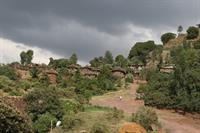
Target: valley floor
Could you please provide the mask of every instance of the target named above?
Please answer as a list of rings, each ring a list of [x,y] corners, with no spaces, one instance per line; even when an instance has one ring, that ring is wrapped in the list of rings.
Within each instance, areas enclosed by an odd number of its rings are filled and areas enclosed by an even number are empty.
[[[102,96],[93,97],[90,103],[94,105],[105,106],[112,107],[116,107],[119,109],[123,110],[125,113],[130,114],[131,114],[137,111],[137,110],[140,106],[144,106],[144,102],[140,100],[135,100],[136,96],[136,91],[139,86],[138,84],[132,84],[130,88],[125,90],[122,90],[115,92],[108,93]],[[162,110],[156,109],[157,115],[158,113],[159,121],[161,122],[163,129],[170,133],[199,133],[200,131],[200,120],[194,119],[193,119],[190,117],[181,115],[172,111],[166,110]],[[122,100],[120,100],[120,95],[122,98]]]

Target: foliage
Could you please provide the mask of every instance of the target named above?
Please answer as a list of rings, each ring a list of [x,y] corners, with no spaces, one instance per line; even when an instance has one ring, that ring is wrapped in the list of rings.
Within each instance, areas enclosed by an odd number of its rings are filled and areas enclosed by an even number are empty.
[[[27,110],[30,116],[32,116],[32,119],[34,122],[37,118],[38,120],[39,115],[47,113],[47,112],[51,114],[57,118],[61,118],[62,114],[62,107],[59,100],[58,96],[55,89],[50,88],[45,88],[41,89],[35,89],[26,95],[25,99],[27,103]]]
[[[176,35],[177,34],[172,33],[168,32],[170,33],[166,33],[161,36],[161,41],[162,41],[164,45],[172,39],[175,39]]]
[[[105,62],[104,60],[105,64],[112,64],[113,62],[113,57],[111,52],[110,51],[106,51],[105,54],[104,58]]]
[[[156,113],[152,108],[146,107],[142,107],[134,114],[132,114],[132,121],[137,123],[144,127],[147,130],[152,130],[151,126],[153,125],[158,126],[159,126],[158,117]]]
[[[123,111],[121,110],[119,110],[115,107],[107,113],[107,119],[110,120],[115,120],[113,121],[117,122],[123,118],[124,116]]]
[[[26,51],[28,52],[23,51],[20,53],[21,63],[23,65],[31,64],[33,57],[34,52],[31,50]]]
[[[156,46],[154,42],[155,41],[148,41],[146,42],[138,42],[134,45],[130,51],[128,58],[130,59],[135,58],[139,60],[140,61],[145,64],[146,62],[146,58],[149,53],[156,48]]]
[[[133,74],[130,73],[126,75],[126,80],[125,78],[126,82],[131,83],[133,83]]]
[[[187,39],[194,39],[198,37],[199,33],[199,29],[193,26],[192,26],[188,28],[187,31]]]
[[[0,132],[3,133],[33,133],[32,130],[32,128],[30,122],[27,117],[26,117],[20,113],[12,107],[1,100],[0,101]]]
[[[35,67],[33,67],[30,72],[32,78],[38,78],[39,72],[39,70]]]
[[[4,66],[0,66],[0,75],[6,76],[7,77],[12,80],[16,80],[18,78],[16,74],[14,69],[11,67],[7,65],[2,65]]]
[[[107,125],[102,122],[96,122],[92,127],[92,128],[90,132],[91,133],[110,133],[109,128]]]
[[[200,67],[199,69],[200,61],[200,55],[198,50],[191,48],[179,47],[175,49],[174,49],[172,53],[171,53],[173,61],[176,67],[173,73],[168,74],[155,71],[150,73],[147,79],[149,84],[145,86],[140,87],[138,91],[146,96],[143,97],[146,105],[157,106],[155,107],[164,108],[169,108],[179,110],[181,110],[185,112],[200,112],[200,89],[199,91],[200,85],[199,83],[200,79]]]
[[[182,25],[179,25],[177,31],[179,33],[180,33],[184,30],[183,29]]]
[[[33,124],[34,131],[40,133],[46,133],[50,130],[51,126],[51,121],[53,126],[54,124],[55,126],[55,124],[57,120],[58,119],[54,118],[56,117],[48,113],[46,113],[41,115],[40,115],[38,119],[39,120],[36,120]]]
[[[63,128],[66,129],[71,129],[75,127],[80,125],[82,122],[82,120],[80,118],[73,114],[66,114],[63,118]]]
[[[121,67],[122,68],[126,68],[128,64],[128,60],[122,55],[118,55],[117,57],[116,55],[115,62],[115,66]]]
[[[104,59],[101,55],[100,57],[96,57],[90,61],[91,66],[94,67],[102,67],[100,66],[104,65]]]
[[[77,64],[77,59],[78,61],[77,55],[74,53],[73,53],[69,60],[70,64],[75,64],[73,65]]]

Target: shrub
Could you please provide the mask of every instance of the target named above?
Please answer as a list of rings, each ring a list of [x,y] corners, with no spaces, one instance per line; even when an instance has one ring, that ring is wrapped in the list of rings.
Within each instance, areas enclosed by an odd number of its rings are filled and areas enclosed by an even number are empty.
[[[3,133],[33,133],[32,130],[32,128],[29,120],[28,119],[28,118],[21,114],[16,110],[12,107],[1,100],[0,101],[0,132]]]
[[[38,120],[34,122],[33,127],[34,127],[34,131],[40,133],[46,133],[50,130],[51,126],[51,121],[53,126],[54,124],[55,126],[55,124],[57,120],[54,116],[48,113],[46,113],[41,115],[40,115]]]
[[[14,69],[13,68],[6,65],[4,66],[0,66],[0,75],[6,76],[7,77],[12,80],[16,80],[17,78],[17,76]]]
[[[151,126],[154,125],[159,126],[158,119],[156,112],[151,108],[147,107],[142,107],[134,114],[132,114],[132,121],[137,123],[141,125],[147,130],[151,130]]]
[[[123,111],[121,110],[119,110],[115,107],[110,111],[109,112],[107,115],[107,119],[110,120],[114,120],[115,122],[122,119],[124,116]]]
[[[57,118],[60,118],[62,115],[62,106],[61,106],[59,98],[56,91],[52,88],[45,88],[43,89],[35,89],[25,96],[25,99],[27,103],[27,109],[29,114],[32,115],[33,121],[39,116],[39,115],[44,114],[48,112]]]
[[[131,74],[129,74],[127,75],[125,80],[127,81],[125,82],[132,83],[133,83],[133,75]]]
[[[199,29],[193,26],[192,26],[188,28],[187,33],[187,39],[194,39],[198,37],[199,33]]]
[[[166,33],[161,36],[161,40],[163,43],[164,44],[168,43],[170,40],[175,38],[176,36],[176,34],[172,33]]]
[[[110,133],[109,128],[107,125],[102,122],[96,122],[92,127],[90,133]]]
[[[63,119],[63,128],[69,130],[67,129],[72,129],[77,126],[81,125],[82,121],[80,118],[73,114],[68,114],[64,116]]]

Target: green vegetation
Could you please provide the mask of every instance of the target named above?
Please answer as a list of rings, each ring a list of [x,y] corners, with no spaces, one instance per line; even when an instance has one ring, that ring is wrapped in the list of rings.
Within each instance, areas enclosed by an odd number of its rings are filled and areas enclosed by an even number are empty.
[[[148,54],[156,48],[156,43],[155,45],[154,41],[149,41],[145,42],[139,42],[134,45],[131,50],[128,57],[130,60],[138,60],[142,63],[144,64],[148,63],[146,61]]]
[[[28,119],[25,115],[23,115],[20,113],[18,111],[8,104],[7,104],[2,100],[0,98],[0,123],[1,121],[0,128],[0,132],[3,133],[33,133],[30,121]]]
[[[192,26],[188,28],[187,33],[187,39],[194,39],[198,37],[199,33],[199,29],[196,27]]]
[[[5,65],[1,66],[0,67],[0,75],[5,76],[12,80],[16,80],[18,78],[15,71],[12,67]]]
[[[161,41],[162,41],[164,45],[170,41],[171,39],[175,39],[176,38],[176,34],[172,33],[168,32],[170,33],[166,33],[161,36]]]
[[[154,125],[158,127],[159,126],[158,117],[156,113],[152,108],[146,107],[142,107],[134,114],[132,114],[132,121],[137,123],[143,126],[146,130],[151,131],[152,131],[152,125]]]
[[[34,52],[32,50],[28,50],[27,52],[22,51],[20,54],[21,62],[22,66],[23,65],[31,64],[33,57]]]
[[[175,68],[174,73],[166,74],[168,73],[161,73],[157,71],[151,72],[151,75],[150,73],[148,79],[150,84],[143,86],[142,85],[138,91],[138,92],[144,94],[143,100],[144,99],[146,105],[157,106],[155,107],[162,108],[168,108],[172,109],[181,110],[185,112],[200,112],[200,104],[199,106],[200,98],[200,92],[199,87],[200,76],[199,78],[200,72],[199,65],[200,61],[199,50],[198,50],[191,48],[177,47],[179,48],[174,49],[172,53],[174,53],[172,55],[173,61],[176,67]]]

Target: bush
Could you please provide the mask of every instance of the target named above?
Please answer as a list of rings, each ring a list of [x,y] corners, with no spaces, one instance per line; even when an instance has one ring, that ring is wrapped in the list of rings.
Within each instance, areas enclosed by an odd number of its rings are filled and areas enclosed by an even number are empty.
[[[29,120],[25,116],[21,114],[16,110],[12,107],[1,100],[0,101],[0,132],[3,133],[33,133],[32,130],[32,128]]]
[[[64,113],[69,115],[70,114],[76,113],[81,110],[83,110],[83,107],[79,102],[70,100],[62,100],[62,105],[63,111]]]
[[[96,122],[92,127],[90,133],[110,133],[109,128],[107,125],[102,122]]]
[[[13,68],[6,65],[4,66],[0,66],[0,75],[6,76],[7,77],[12,80],[16,80],[17,78],[17,76],[14,69]]]
[[[187,39],[194,39],[198,37],[199,33],[199,29],[193,26],[192,26],[188,28],[187,33]]]
[[[50,130],[51,126],[51,121],[53,126],[54,125],[55,125],[57,120],[54,116],[48,113],[47,113],[40,115],[38,120],[34,122],[33,127],[34,127],[34,131],[40,133],[46,133]]]
[[[168,43],[171,39],[175,39],[176,35],[177,34],[171,33],[166,33],[161,36],[161,40],[163,43],[164,44]]]
[[[127,74],[126,79],[125,79],[127,83],[133,83],[133,75],[131,74]]]
[[[43,89],[35,89],[25,96],[25,100],[27,103],[27,108],[28,112],[32,117],[33,121],[35,121],[38,117],[39,115],[44,114],[48,112],[57,118],[61,118],[62,114],[62,110],[63,110],[58,96],[56,90],[55,90],[52,88],[45,88]]]
[[[146,107],[142,107],[134,114],[132,114],[132,122],[135,122],[141,125],[147,130],[152,130],[151,126],[153,125],[158,126],[159,126],[158,118],[156,113],[152,108]]]
[[[63,119],[63,128],[68,130],[71,129],[72,129],[77,126],[81,125],[82,121],[80,118],[73,114],[68,114],[64,116]]]
[[[110,120],[114,120],[116,122],[120,120],[124,117],[123,111],[121,110],[119,110],[115,107],[110,111],[109,112],[107,115],[107,119]]]

